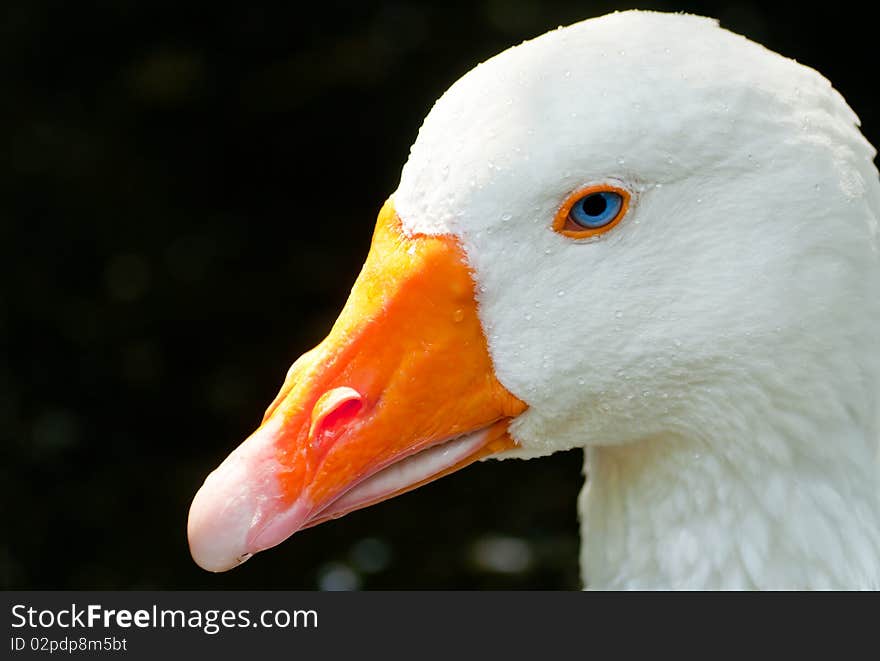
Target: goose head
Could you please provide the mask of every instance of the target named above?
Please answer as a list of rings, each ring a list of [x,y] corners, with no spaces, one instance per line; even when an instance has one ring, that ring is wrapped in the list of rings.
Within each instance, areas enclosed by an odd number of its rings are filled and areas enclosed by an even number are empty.
[[[429,112],[402,172],[400,184],[380,213],[370,255],[329,338],[294,364],[261,426],[206,479],[190,510],[189,537],[194,559],[207,570],[225,571],[301,529],[407,490],[484,457],[535,457],[570,448],[585,448],[590,483],[580,499],[584,539],[581,563],[587,583],[602,586],[785,586],[877,584],[880,529],[877,453],[880,369],[878,225],[880,194],[873,149],[861,135],[855,115],[823,76],[700,17],[628,11],[578,23],[509,49],[472,70],[450,88]]]

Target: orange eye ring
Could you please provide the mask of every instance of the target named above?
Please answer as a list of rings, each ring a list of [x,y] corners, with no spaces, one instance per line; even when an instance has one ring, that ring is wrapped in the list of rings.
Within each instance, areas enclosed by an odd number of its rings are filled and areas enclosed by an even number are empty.
[[[555,215],[552,227],[558,233],[573,239],[579,239],[588,238],[600,235],[614,228],[623,218],[628,210],[631,196],[629,191],[621,187],[607,184],[590,185],[577,189],[569,194]],[[620,196],[621,202],[620,207],[613,219],[600,227],[592,228],[584,227],[573,220],[571,216],[573,206],[586,197],[597,193],[613,193]]]

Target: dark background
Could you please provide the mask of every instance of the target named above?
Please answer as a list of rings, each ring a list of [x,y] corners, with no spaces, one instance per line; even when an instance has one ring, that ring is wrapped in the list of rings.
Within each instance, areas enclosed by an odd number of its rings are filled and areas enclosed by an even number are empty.
[[[861,116],[867,138],[880,143],[873,34],[866,16],[826,5],[820,12],[767,3],[535,1],[456,3],[365,2],[168,4],[139,0],[98,3],[5,1],[0,11],[0,577],[3,588],[578,588],[576,496],[581,485],[579,452],[536,461],[482,463],[403,497],[307,531],[229,574],[209,575],[191,562],[184,535],[189,502],[206,474],[255,428],[293,359],[321,339],[337,315],[367,251],[377,210],[394,187],[422,118],[443,90],[482,59],[551,28],[630,6],[695,12],[718,17],[726,26],[825,73]]]

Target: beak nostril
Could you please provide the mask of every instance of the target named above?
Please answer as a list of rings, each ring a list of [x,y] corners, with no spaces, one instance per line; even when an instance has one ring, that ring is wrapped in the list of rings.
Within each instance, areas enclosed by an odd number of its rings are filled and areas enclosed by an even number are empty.
[[[362,406],[360,401],[349,400],[342,403],[335,409],[324,416],[321,422],[321,427],[323,431],[331,431],[337,428],[356,415]]]
[[[309,439],[314,444],[322,439],[335,437],[340,430],[357,415],[363,406],[363,398],[360,393],[350,387],[338,387],[324,393],[318,400],[313,408],[309,433]]]

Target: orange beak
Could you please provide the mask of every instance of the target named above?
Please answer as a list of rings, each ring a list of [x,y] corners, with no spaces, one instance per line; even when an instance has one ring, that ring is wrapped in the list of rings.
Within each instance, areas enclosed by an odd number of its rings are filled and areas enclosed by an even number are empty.
[[[188,526],[190,549],[197,564],[210,571],[223,571],[236,566],[257,552],[275,546],[295,532],[399,494],[516,445],[507,432],[508,421],[525,410],[526,405],[507,391],[496,379],[477,311],[473,283],[461,245],[451,236],[406,236],[390,201],[381,210],[368,257],[343,310],[325,341],[295,361],[260,427],[209,476],[191,503]]]

